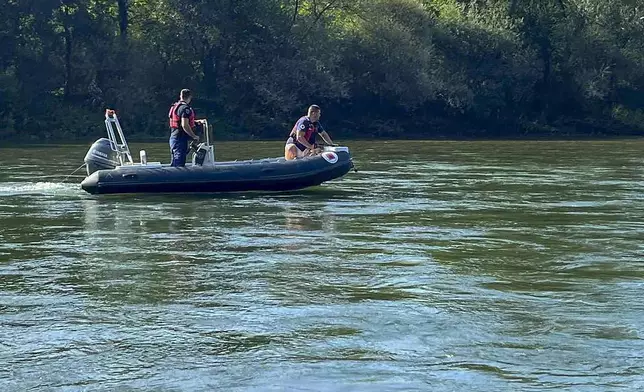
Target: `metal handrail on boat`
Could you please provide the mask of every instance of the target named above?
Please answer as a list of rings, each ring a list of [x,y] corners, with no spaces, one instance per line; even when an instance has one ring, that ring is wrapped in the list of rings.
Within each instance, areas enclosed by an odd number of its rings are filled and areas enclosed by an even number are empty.
[[[116,152],[120,165],[133,164],[133,159],[131,153],[115,111],[111,109],[106,109],[105,114],[105,123],[111,147],[114,152]],[[117,132],[114,132],[114,127],[116,128]]]

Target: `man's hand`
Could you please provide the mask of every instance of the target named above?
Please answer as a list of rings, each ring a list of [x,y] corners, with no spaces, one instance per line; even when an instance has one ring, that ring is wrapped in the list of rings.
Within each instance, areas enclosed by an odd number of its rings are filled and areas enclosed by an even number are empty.
[[[315,155],[321,152],[321,149],[313,146],[312,147],[307,149],[308,151],[307,155],[310,156]]]

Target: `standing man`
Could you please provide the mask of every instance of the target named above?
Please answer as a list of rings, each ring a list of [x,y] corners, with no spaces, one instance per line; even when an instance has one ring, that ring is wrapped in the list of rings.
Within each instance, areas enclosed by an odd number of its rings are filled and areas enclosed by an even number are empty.
[[[172,159],[171,166],[176,167],[184,167],[188,151],[189,140],[194,140],[198,141],[199,139],[195,132],[196,123],[194,110],[189,105],[192,99],[192,92],[188,89],[182,89],[180,93],[180,100],[174,103],[171,107],[169,113],[169,119],[171,134],[169,141]]]
[[[317,105],[311,105],[308,109],[307,115],[300,118],[296,123],[290,133],[285,146],[285,159],[289,160],[314,154],[320,151],[316,149],[315,139],[318,133],[327,144],[333,144],[331,138],[323,128],[319,122],[321,114],[321,108]]]

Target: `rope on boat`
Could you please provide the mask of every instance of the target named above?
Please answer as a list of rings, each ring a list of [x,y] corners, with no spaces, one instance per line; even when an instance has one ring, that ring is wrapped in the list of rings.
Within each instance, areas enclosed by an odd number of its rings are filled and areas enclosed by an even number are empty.
[[[76,169],[74,171],[64,178],[62,182],[64,182],[70,177],[77,172],[77,171],[86,166],[86,163],[84,163]]]

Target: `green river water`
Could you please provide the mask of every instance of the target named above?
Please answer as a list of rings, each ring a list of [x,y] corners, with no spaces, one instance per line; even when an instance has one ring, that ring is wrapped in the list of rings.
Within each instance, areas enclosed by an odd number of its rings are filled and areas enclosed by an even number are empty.
[[[288,193],[216,195],[134,195],[92,196],[79,189],[80,176],[65,177],[81,164],[88,146],[0,147],[0,391],[620,391],[644,391],[644,140],[590,142],[348,142],[358,171],[311,189]],[[217,159],[256,158],[281,155],[282,142],[217,143]],[[169,161],[167,144],[146,145],[149,159]]]

